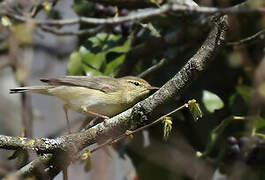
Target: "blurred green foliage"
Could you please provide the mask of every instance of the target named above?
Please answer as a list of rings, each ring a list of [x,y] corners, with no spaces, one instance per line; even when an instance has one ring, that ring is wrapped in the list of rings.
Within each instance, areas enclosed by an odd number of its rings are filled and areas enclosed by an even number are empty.
[[[125,55],[130,49],[130,40],[125,38],[120,35],[116,35],[103,33],[100,33],[95,36],[88,39],[85,44],[80,47],[78,51],[73,52],[70,56],[68,63],[67,69],[69,75],[84,75],[82,74],[91,75],[114,75],[114,74],[118,67],[125,59]]]

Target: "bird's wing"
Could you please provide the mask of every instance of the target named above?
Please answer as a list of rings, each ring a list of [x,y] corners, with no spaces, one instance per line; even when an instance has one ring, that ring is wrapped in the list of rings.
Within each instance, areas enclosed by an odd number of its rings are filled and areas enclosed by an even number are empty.
[[[68,86],[73,86],[84,87],[92,89],[99,90],[106,93],[113,92],[120,90],[120,88],[118,84],[119,83],[117,79],[106,76],[67,76],[63,77],[53,78],[44,79],[40,79],[41,81],[49,84],[50,85],[61,86],[59,85]]]

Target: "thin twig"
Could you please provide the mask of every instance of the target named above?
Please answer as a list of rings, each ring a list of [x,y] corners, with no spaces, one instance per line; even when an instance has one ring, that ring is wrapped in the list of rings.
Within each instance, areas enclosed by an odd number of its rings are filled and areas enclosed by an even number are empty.
[[[46,26],[40,26],[40,28],[44,31],[58,35],[62,36],[67,35],[71,35],[69,36],[75,35],[73,36],[78,35],[76,36],[83,35],[93,35],[99,32],[103,29],[104,26],[99,26],[95,28],[89,29],[84,29],[76,31],[64,31],[53,28]]]
[[[127,131],[123,134],[116,138],[112,140],[106,141],[105,143],[101,144],[93,149],[89,151],[92,153],[106,146],[111,145],[118,142],[123,139],[140,131],[145,129],[158,123],[159,122],[160,122],[166,117],[171,115],[180,110],[184,108],[187,108],[189,106],[187,103],[174,110],[170,112],[165,115],[162,116],[156,120],[146,125],[136,129],[132,131]]]
[[[68,180],[68,173],[67,166],[62,169],[63,176],[63,180]]]
[[[0,58],[0,69],[4,68],[10,65],[10,62],[8,58],[3,59],[5,58]]]
[[[40,0],[36,2],[36,4],[32,9],[30,15],[30,17],[34,18],[44,7],[43,4],[44,2],[48,3],[52,3],[50,4],[52,8],[53,7],[57,4],[58,0],[48,0],[50,1],[44,0]]]
[[[9,38],[8,53],[8,59],[12,66],[13,72],[15,75],[20,69],[20,71],[24,71],[27,76],[28,73],[28,68],[25,68],[25,65],[21,63],[19,56],[20,54],[18,42],[14,34],[10,34]],[[23,94],[21,95],[22,113],[22,122],[24,130],[24,132],[22,132],[22,135],[28,137],[32,137],[32,121],[33,119],[32,114],[31,96],[28,94]],[[20,86],[25,86],[27,83],[27,78],[25,78],[19,81]]]
[[[263,30],[262,30],[258,32],[253,35],[238,41],[234,42],[230,42],[226,43],[226,45],[233,46],[237,46],[245,44],[250,42],[251,41],[257,40],[259,37],[259,40],[261,40],[265,39],[265,29]]]
[[[9,171],[2,167],[0,167],[0,178],[2,176],[6,176],[9,172]]]
[[[21,95],[22,112],[22,122],[25,129],[23,135],[27,137],[32,137],[33,135],[33,131],[32,127],[33,119],[32,109],[31,96],[28,94],[24,94],[26,93],[22,94]],[[20,84],[23,86],[24,86],[27,84],[25,83]]]
[[[160,60],[160,62],[154,65],[146,70],[137,76],[142,78],[145,77],[149,74],[152,73],[157,70],[160,69],[160,68],[168,63],[168,60],[164,58],[165,59]]]

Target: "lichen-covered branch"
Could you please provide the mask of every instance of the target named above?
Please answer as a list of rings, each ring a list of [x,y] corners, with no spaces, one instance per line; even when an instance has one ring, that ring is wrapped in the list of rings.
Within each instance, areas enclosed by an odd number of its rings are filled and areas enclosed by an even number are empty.
[[[23,167],[14,173],[9,174],[5,179],[16,179],[19,177],[26,177],[31,176],[34,174],[36,176],[48,176],[42,172],[46,170],[44,169],[48,167],[53,164],[54,156],[51,154],[44,154]],[[44,179],[50,179],[47,177],[45,178],[41,178]]]
[[[213,59],[216,54],[224,44],[225,39],[225,35],[228,28],[227,16],[222,16],[221,18],[215,21],[216,24],[201,47],[197,52],[185,65],[180,71],[159,90],[151,96],[143,101],[135,105],[133,114],[141,120],[141,114],[143,114],[149,119],[154,111],[166,102],[167,102],[174,97],[178,96],[184,89],[196,79],[199,74],[203,72]]]

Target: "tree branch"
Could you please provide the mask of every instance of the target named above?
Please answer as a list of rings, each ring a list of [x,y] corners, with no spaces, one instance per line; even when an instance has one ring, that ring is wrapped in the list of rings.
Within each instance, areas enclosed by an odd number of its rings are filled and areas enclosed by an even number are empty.
[[[112,24],[118,24],[123,23],[129,21],[135,21],[144,19],[156,16],[160,16],[162,14],[170,12],[189,13],[194,13],[207,14],[209,15],[218,13],[223,14],[236,14],[255,13],[259,12],[260,13],[265,14],[265,8],[252,8],[246,3],[242,3],[236,6],[225,8],[202,7],[192,6],[188,6],[168,3],[168,4],[163,5],[159,8],[143,10],[135,13],[132,13],[127,16],[122,17],[106,18],[99,18],[79,17],[70,19],[58,20],[34,20],[35,25],[70,25],[82,23],[92,24],[96,25],[105,24],[103,25]],[[0,16],[8,16],[8,17],[18,21],[25,22],[29,20],[33,20],[26,17],[22,16],[2,10],[0,12]]]
[[[252,42],[256,40],[261,40],[265,39],[265,29],[262,30],[256,33],[255,34],[243,39],[239,40],[240,41],[230,42],[226,43],[226,45],[231,46],[237,46],[245,44]]]
[[[1,56],[0,59],[0,69],[4,68],[10,65],[11,64],[8,58],[9,57],[3,56]]]
[[[163,59],[161,60],[156,64],[152,66],[137,76],[142,78],[145,77],[149,74],[161,68],[161,67],[166,65],[167,63],[168,65],[168,61],[167,59]]]
[[[57,35],[61,36],[70,35],[78,36],[81,35],[90,35],[90,36],[95,34],[99,32],[103,29],[103,26],[99,26],[94,28],[88,29],[84,29],[76,31],[64,31],[53,28],[46,26],[40,26],[40,28],[44,31]]]
[[[135,0],[92,0],[92,2],[105,4],[108,5],[112,5],[124,8],[133,9],[138,8],[142,8],[153,7],[157,5],[151,1]]]
[[[126,55],[126,57],[124,61],[120,66],[117,74],[116,77],[121,77],[129,74],[133,70],[132,69],[139,59],[139,57],[152,57],[153,54],[154,56],[154,49],[158,50],[158,51],[162,52],[166,49],[173,44],[175,45],[176,44],[183,41],[185,36],[183,34],[187,32],[181,31],[173,32],[169,33],[162,37],[153,37],[148,40],[147,41],[136,46],[131,49]]]
[[[5,179],[15,179],[18,177],[24,177],[32,176],[34,173],[35,177],[36,175],[45,176],[45,173],[43,173],[44,169],[52,164],[54,159],[52,154],[46,154],[39,157],[23,167],[14,173],[9,174]],[[44,179],[48,179],[47,177]]]
[[[104,142],[106,143],[101,144],[90,151],[92,153],[106,146],[108,146],[116,143],[127,137],[136,133],[143,130],[156,124],[160,122],[165,118],[177,112],[178,111],[189,107],[189,105],[190,104],[186,103],[185,104],[181,106],[167,114],[162,116],[156,120],[151,122],[151,123],[148,124],[140,127],[134,130],[130,131],[126,131],[125,133],[114,139],[109,141]]]

